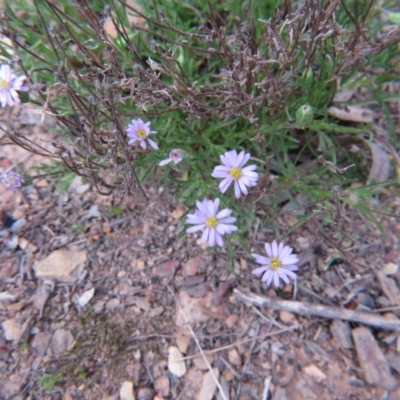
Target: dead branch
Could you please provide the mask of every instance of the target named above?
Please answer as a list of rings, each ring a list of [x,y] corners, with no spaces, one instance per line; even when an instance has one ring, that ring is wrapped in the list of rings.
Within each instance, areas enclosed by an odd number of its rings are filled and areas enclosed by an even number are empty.
[[[330,319],[338,319],[356,322],[382,329],[400,331],[400,321],[388,319],[369,312],[363,312],[352,310],[342,309],[344,308],[295,301],[283,300],[264,296],[260,296],[252,293],[243,292],[234,288],[234,297],[239,300],[260,307],[269,307],[278,310],[282,310],[308,316],[315,316]]]

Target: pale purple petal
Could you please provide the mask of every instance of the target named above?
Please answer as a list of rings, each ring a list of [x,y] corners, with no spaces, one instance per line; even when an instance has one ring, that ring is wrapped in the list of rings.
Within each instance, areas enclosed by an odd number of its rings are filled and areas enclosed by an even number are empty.
[[[284,265],[284,268],[285,270],[296,271],[298,270],[298,267],[295,265]]]
[[[217,199],[215,199],[213,204],[212,215],[214,215],[214,216],[218,213],[219,203],[220,205],[220,201],[217,197]]]
[[[192,214],[189,214],[187,217],[187,223],[194,224],[204,223],[206,218],[204,218],[204,217]]]
[[[275,239],[272,243],[272,256],[274,257],[278,257],[278,248],[276,240]]]
[[[220,188],[221,193],[225,193],[226,191],[229,187],[233,180],[231,177],[228,177],[221,181],[219,185],[219,190]]]
[[[279,276],[277,272],[275,271],[273,271],[273,276],[274,274],[273,280],[274,278],[274,284],[277,289],[279,286]]]
[[[241,196],[241,192],[240,187],[238,181],[235,181],[234,184],[235,197],[238,198],[242,197]]]
[[[287,284],[289,284],[290,283],[289,279],[287,275],[289,275],[284,271],[286,270],[280,269],[279,269],[275,272],[279,275],[279,279],[280,278]]]
[[[269,267],[264,267],[266,266],[257,268],[251,272],[252,274],[256,275],[260,275],[269,269]]]
[[[224,242],[223,241],[222,235],[220,233],[216,231],[215,236],[217,244],[221,247],[222,247]]]
[[[219,220],[223,220],[221,219],[228,217],[231,213],[232,211],[229,209],[224,209],[220,211],[216,214],[216,216]]]
[[[157,165],[161,166],[164,166],[171,162],[172,160],[173,159],[169,158],[167,159],[166,159],[162,161]]]
[[[268,243],[265,244],[265,249],[268,256],[271,257],[273,256],[272,251],[271,245]]]
[[[264,257],[264,256],[253,253],[251,254],[255,259],[255,260],[258,264],[269,265],[270,261],[270,258]]]
[[[277,271],[280,271],[287,276],[292,278],[293,279],[297,279],[297,275],[293,272],[285,268],[282,268]]]
[[[299,261],[297,255],[289,255],[281,259],[282,264],[289,264],[291,265],[297,263]]]
[[[281,258],[283,259],[293,251],[291,247],[287,246],[285,246],[281,252],[280,255]]]
[[[262,281],[267,283],[267,285],[270,285],[272,281],[274,275],[272,270],[270,269],[267,271],[266,272],[262,278]]]
[[[153,147],[153,149],[158,150],[159,148],[158,146],[152,139],[148,138],[147,140],[151,147]]]
[[[234,183],[238,183],[241,191],[244,195],[247,195],[248,194],[248,190],[244,182],[242,181],[244,180],[239,180],[236,182]]]
[[[210,232],[210,228],[207,227],[205,228],[200,241],[201,243],[205,243],[208,239],[209,233]]]
[[[207,206],[208,200],[206,199],[205,198],[202,202],[196,201],[196,206],[197,204],[198,209],[204,217],[205,218],[206,218],[208,214],[207,210]]]
[[[189,233],[193,233],[203,229],[205,229],[206,225],[204,224],[197,224],[199,225],[195,225],[186,229],[186,232]]]
[[[228,234],[232,232],[237,230],[237,227],[233,225],[229,225],[223,224],[220,223],[215,229],[221,234]]]
[[[215,229],[210,229],[209,237],[208,242],[209,242],[209,246],[212,247],[215,245]]]
[[[245,154],[244,155],[244,151],[243,150],[240,154],[240,156],[242,156],[240,160],[239,161],[239,167],[243,167],[246,164],[250,158],[251,157],[249,153]]]
[[[253,171],[258,167],[255,165],[250,165],[242,169],[242,171],[244,174],[248,174],[250,176],[254,176],[258,178],[258,174],[251,171]]]
[[[236,222],[236,217],[227,217],[220,219],[220,223],[223,224],[230,224],[234,222]]]

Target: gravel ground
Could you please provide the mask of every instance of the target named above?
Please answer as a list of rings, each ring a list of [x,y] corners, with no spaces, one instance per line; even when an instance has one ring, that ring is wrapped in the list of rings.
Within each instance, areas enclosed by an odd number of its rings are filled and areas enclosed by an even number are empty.
[[[287,285],[279,290],[266,287],[250,272],[256,265],[243,249],[237,244],[235,271],[231,273],[225,249],[209,250],[202,248],[194,235],[181,239],[183,230],[179,219],[187,210],[164,196],[152,182],[145,187],[151,201],[147,204],[137,204],[131,199],[100,196],[77,177],[67,193],[60,193],[52,180],[41,177],[19,191],[0,186],[0,399],[118,399],[125,400],[198,399],[202,400],[369,399],[400,399],[400,288],[400,226],[396,218],[387,216],[380,219],[385,236],[369,221],[346,206],[341,209],[340,236],[320,227],[311,220],[289,238],[300,259],[299,279],[295,285]],[[1,127],[13,129],[42,144],[53,141],[54,129],[50,120],[41,121],[41,111],[29,106],[1,111]],[[14,146],[2,146],[0,150],[0,169],[14,167],[21,171],[47,161]],[[374,206],[399,214],[400,202],[388,188],[374,198]],[[264,242],[274,238],[257,223],[249,234],[256,252],[260,252]],[[289,228],[298,222],[294,215],[282,213],[278,218]],[[254,295],[275,301],[260,305]]]

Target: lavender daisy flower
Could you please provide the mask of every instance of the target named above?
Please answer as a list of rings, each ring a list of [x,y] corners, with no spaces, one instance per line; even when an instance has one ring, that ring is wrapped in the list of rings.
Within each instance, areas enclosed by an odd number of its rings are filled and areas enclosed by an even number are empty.
[[[19,188],[24,182],[24,178],[21,175],[14,171],[9,171],[1,176],[2,183],[6,186],[13,189]]]
[[[0,101],[3,108],[7,105],[11,106],[15,104],[20,103],[20,100],[17,91],[28,91],[28,87],[23,85],[26,77],[22,75],[18,77],[10,67],[6,64],[2,64],[0,67]]]
[[[137,142],[140,142],[140,146],[144,149],[146,149],[146,140],[155,150],[159,149],[157,144],[153,140],[149,138],[149,135],[157,132],[155,131],[150,131],[150,122],[145,122],[140,119],[136,120],[132,120],[127,129],[127,134],[130,139],[128,143],[129,145],[133,145]]]
[[[216,166],[213,171],[212,177],[217,178],[223,178],[219,185],[219,188],[222,193],[226,192],[233,181],[234,183],[234,189],[236,198],[240,198],[242,193],[247,196],[248,192],[247,187],[251,187],[256,186],[259,178],[258,173],[252,171],[257,168],[256,165],[251,165],[244,168],[243,167],[250,158],[250,154],[243,151],[238,154],[235,150],[231,150],[220,156],[221,161],[224,165]]]
[[[188,214],[186,223],[190,224],[194,224],[194,226],[187,229],[186,232],[191,233],[201,230],[204,230],[201,239],[201,243],[208,241],[208,245],[212,247],[216,244],[222,247],[223,243],[222,235],[231,233],[237,230],[237,226],[230,225],[236,221],[236,217],[230,217],[232,210],[228,209],[224,209],[218,212],[220,201],[218,198],[214,200],[205,199],[201,202],[197,200],[197,209],[194,214]]]
[[[265,244],[265,249],[268,257],[256,254],[251,254],[255,259],[256,263],[261,264],[262,266],[252,271],[252,274],[259,275],[263,274],[261,280],[269,286],[273,280],[275,287],[279,288],[279,280],[281,279],[288,284],[290,283],[289,278],[295,280],[297,276],[293,271],[297,271],[298,267],[295,265],[299,260],[296,254],[292,254],[293,249],[289,246],[285,246],[283,242],[279,244],[274,240],[270,246],[269,242]]]
[[[180,149],[172,149],[169,154],[169,158],[168,158],[164,160],[159,163],[159,166],[164,166],[171,162],[172,161],[176,164],[177,164],[182,161],[182,150]]]

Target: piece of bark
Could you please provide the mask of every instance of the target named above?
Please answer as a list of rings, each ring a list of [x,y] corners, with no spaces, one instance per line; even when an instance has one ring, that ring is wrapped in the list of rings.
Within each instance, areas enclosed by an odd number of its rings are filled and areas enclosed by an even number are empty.
[[[366,381],[371,385],[376,385],[388,390],[394,390],[397,386],[397,380],[391,375],[388,363],[385,357],[369,329],[364,327],[359,327],[352,331],[353,338],[355,345],[358,361],[364,372]]]

